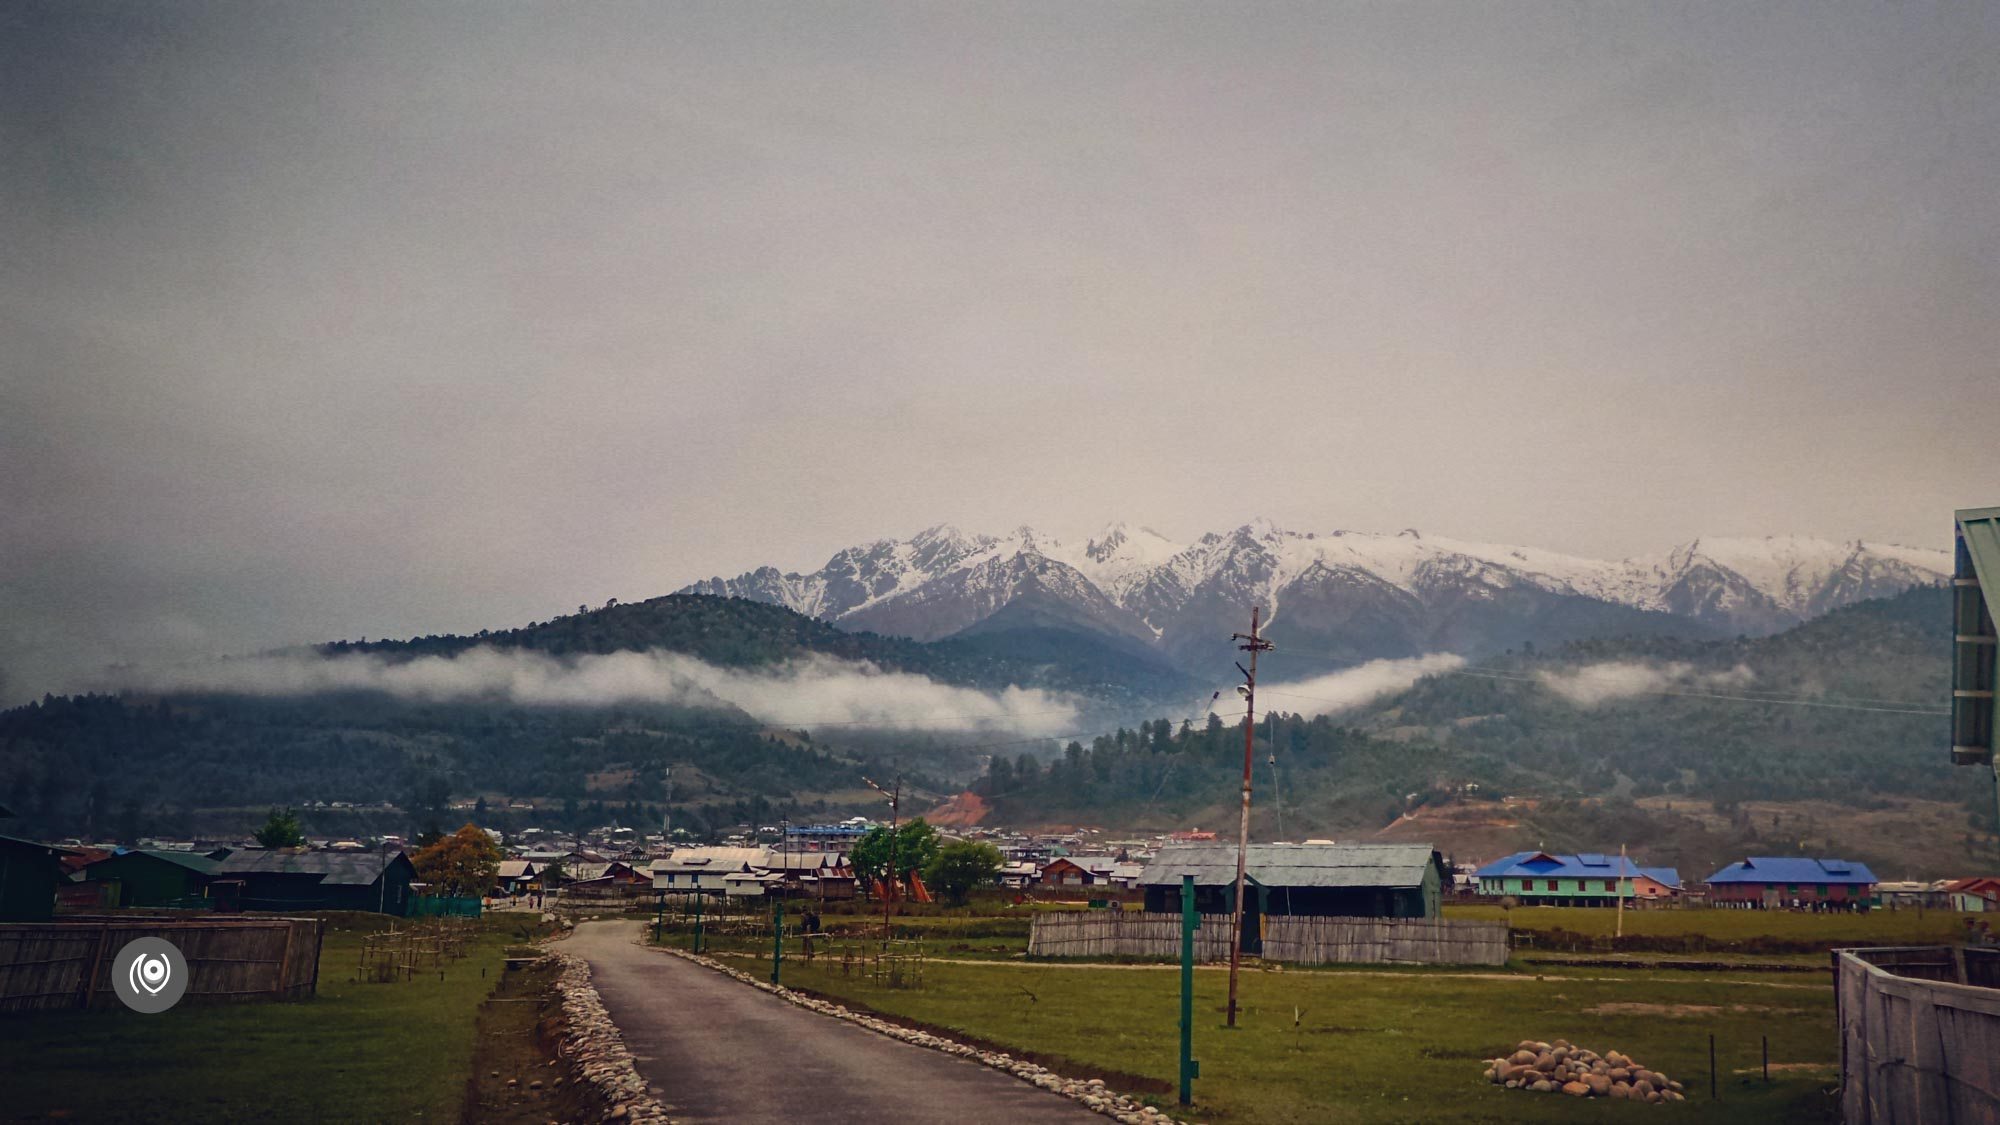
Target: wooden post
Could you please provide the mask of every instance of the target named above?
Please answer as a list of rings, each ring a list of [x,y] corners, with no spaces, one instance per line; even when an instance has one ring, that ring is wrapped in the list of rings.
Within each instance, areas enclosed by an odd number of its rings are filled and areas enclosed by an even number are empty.
[[[87,968],[80,975],[80,987],[79,1008],[88,1009],[103,979],[107,959],[111,923],[105,923],[99,932],[92,958]]]

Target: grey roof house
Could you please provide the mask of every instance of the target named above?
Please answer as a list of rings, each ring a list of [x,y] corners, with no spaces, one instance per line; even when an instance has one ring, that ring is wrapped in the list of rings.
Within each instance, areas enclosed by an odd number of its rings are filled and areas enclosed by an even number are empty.
[[[417,872],[406,854],[399,850],[392,853],[245,849],[223,858],[210,886],[219,909],[274,910],[359,910],[401,915],[407,913]]]
[[[1448,876],[1442,856],[1429,844],[1334,844],[1256,844],[1249,847],[1246,859],[1246,931],[1250,930],[1249,916],[1267,914],[1279,915],[1438,918],[1441,895]],[[1138,882],[1145,890],[1147,911],[1179,912],[1182,876],[1194,876],[1197,909],[1204,913],[1224,913],[1232,910],[1237,857],[1237,846],[1221,844],[1167,845],[1145,868]]]

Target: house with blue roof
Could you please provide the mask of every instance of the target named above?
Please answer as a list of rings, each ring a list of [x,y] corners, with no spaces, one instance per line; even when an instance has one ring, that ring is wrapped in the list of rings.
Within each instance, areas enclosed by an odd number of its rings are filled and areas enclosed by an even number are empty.
[[[1834,910],[1866,910],[1872,903],[1878,880],[1865,864],[1830,858],[1786,857],[1749,857],[1717,871],[1706,880],[1711,905],[1744,908]]]
[[[1682,888],[1676,868],[1642,866],[1625,857],[1600,853],[1562,854],[1534,851],[1515,853],[1476,869],[1475,875],[1481,895],[1510,896],[1525,905],[1614,906],[1622,897],[1627,903],[1672,901]]]

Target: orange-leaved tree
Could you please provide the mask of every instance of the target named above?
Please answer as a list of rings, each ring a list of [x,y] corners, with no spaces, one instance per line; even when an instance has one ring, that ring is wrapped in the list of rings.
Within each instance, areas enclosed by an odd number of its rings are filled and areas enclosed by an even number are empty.
[[[494,884],[501,859],[500,849],[487,833],[475,825],[468,823],[457,831],[418,851],[412,858],[420,879],[442,894],[457,897],[483,896]]]

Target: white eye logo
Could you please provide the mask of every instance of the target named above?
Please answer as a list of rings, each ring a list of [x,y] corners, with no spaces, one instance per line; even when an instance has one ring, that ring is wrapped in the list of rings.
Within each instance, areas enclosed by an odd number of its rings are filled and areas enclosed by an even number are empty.
[[[168,958],[163,955],[150,956],[142,954],[132,961],[129,971],[130,981],[135,991],[142,990],[148,994],[158,996],[171,981],[172,971]]]
[[[186,957],[171,941],[158,937],[139,937],[128,942],[118,951],[110,976],[112,989],[126,1006],[141,1013],[155,1014],[169,1010],[179,1002],[188,989],[192,977]]]

